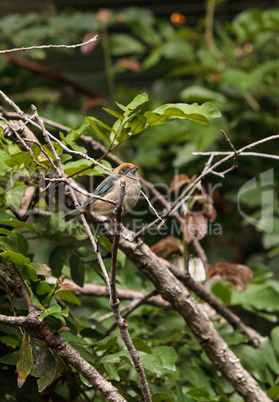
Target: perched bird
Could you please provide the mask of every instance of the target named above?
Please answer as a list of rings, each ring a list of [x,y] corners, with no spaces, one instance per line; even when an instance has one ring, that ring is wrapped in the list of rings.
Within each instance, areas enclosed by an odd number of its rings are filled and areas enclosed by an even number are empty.
[[[130,163],[123,163],[113,170],[111,174],[100,183],[93,193],[94,194],[117,202],[119,200],[120,192],[120,185],[121,181],[125,181],[125,196],[123,202],[123,215],[129,212],[136,204],[140,196],[141,186],[138,174],[137,173],[138,167],[136,167]],[[92,211],[100,215],[115,218],[115,208],[116,206],[108,202],[102,201],[92,197],[90,197],[80,206],[62,218],[66,221],[69,221],[77,217],[86,212]]]

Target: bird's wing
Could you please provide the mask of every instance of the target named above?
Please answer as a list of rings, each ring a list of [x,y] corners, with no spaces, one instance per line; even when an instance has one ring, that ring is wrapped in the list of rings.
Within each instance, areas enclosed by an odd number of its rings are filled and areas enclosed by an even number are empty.
[[[113,189],[115,182],[116,181],[117,181],[119,177],[117,175],[115,176],[109,176],[100,183],[94,191],[93,194],[104,197],[107,194]],[[88,199],[84,202],[83,206],[85,206],[89,204],[93,203],[98,200],[97,199],[91,198],[86,198]]]

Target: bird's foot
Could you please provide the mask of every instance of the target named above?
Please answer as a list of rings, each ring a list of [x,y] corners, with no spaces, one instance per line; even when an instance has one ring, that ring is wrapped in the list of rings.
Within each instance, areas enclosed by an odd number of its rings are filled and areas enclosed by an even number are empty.
[[[118,209],[120,207],[116,206],[113,210],[113,214],[116,215],[117,215]],[[121,215],[123,215],[125,211],[123,207],[121,207]]]

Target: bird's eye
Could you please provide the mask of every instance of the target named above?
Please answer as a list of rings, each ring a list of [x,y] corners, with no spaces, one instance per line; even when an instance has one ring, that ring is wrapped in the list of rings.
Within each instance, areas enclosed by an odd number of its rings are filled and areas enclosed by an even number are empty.
[[[127,167],[123,167],[125,168],[122,168],[122,172],[126,172],[127,171]]]

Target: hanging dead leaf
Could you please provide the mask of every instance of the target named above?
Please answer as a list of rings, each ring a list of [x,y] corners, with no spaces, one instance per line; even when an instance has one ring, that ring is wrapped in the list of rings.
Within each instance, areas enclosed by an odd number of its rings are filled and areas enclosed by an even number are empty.
[[[223,261],[218,261],[214,267],[210,265],[208,268],[208,277],[216,281],[227,281],[231,282],[234,287],[240,292],[245,290],[245,284],[250,282],[253,276],[253,271],[247,266],[239,264],[230,263]]]
[[[173,236],[169,236],[165,238],[154,244],[151,248],[151,249],[154,253],[162,258],[166,258],[169,255],[174,252],[182,252],[183,248],[183,246],[182,241],[178,238]]]
[[[179,190],[183,185],[193,182],[197,176],[198,175],[195,175],[190,178],[185,174],[177,174],[179,175],[175,175],[170,185],[170,192]]]
[[[81,53],[85,55],[90,53],[96,47],[99,42],[100,38],[98,35],[97,37],[94,41],[90,42],[85,45],[81,46],[80,51],[81,49]],[[95,37],[96,35],[96,33],[89,32],[91,33],[87,33],[83,38],[82,42],[86,42]]]
[[[18,214],[21,219],[23,218],[27,211],[35,193],[37,188],[37,187],[32,185],[27,187],[26,188],[22,196],[20,203],[19,213]]]
[[[41,264],[43,268],[44,266],[44,271],[40,274],[43,275],[48,275],[52,273],[52,269],[47,265],[46,264],[42,264]]]
[[[189,213],[188,213],[184,216],[184,220],[181,226],[181,230],[184,236],[185,241],[189,244],[196,235],[198,241],[199,240],[200,240],[206,235],[207,231],[207,221],[203,214],[195,214],[193,215]]]
[[[205,202],[203,205],[203,210],[206,216],[213,222],[214,222],[217,216],[217,212],[212,203]]]
[[[101,9],[95,14],[95,18],[99,21],[103,23],[107,23],[111,16],[112,16],[113,12],[113,10],[111,9]]]
[[[130,58],[122,58],[117,61],[117,64],[122,66],[126,68],[127,70],[136,71],[136,72],[140,70],[141,66],[140,62],[134,59]]]
[[[70,333],[71,329],[69,327],[63,326],[60,328],[60,331],[69,331]]]

